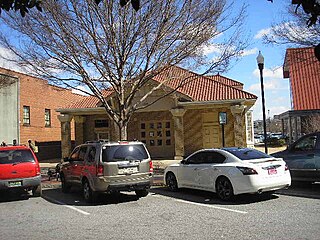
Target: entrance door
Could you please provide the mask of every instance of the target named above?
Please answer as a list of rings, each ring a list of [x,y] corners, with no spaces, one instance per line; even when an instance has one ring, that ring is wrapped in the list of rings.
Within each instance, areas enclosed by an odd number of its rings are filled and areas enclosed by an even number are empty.
[[[217,148],[221,147],[220,141],[219,130],[219,125],[213,124],[205,124],[203,127],[203,147],[206,148]]]

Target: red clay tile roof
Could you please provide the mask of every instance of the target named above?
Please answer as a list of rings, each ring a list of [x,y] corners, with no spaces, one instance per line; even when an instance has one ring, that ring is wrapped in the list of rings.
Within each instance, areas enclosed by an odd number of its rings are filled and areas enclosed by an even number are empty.
[[[210,76],[205,76],[211,79],[227,85],[237,88],[241,90],[243,90],[243,86],[244,84],[240,82],[234,80],[220,75],[220,74],[216,75]]]
[[[194,101],[213,101],[226,100],[249,99],[257,99],[257,96],[237,88],[243,85],[243,84],[228,78],[218,75],[209,77],[201,76],[197,74],[182,68],[176,66],[172,66],[172,67],[153,78],[154,81],[160,82],[167,81],[163,84],[169,88],[176,89],[177,87],[177,92],[187,96]],[[93,96],[89,96],[81,101],[71,105],[67,108],[96,108],[99,104],[99,100]],[[111,95],[113,91],[109,90],[106,93],[105,98]],[[226,84],[231,84],[231,86]]]
[[[88,96],[86,97],[80,101],[71,104],[66,108],[93,108],[98,107],[98,106],[100,102],[98,98],[94,96]],[[110,89],[107,89],[102,92],[105,98],[109,96],[114,92]]]
[[[290,78],[291,93],[292,101],[292,110],[305,110],[320,109],[320,63],[314,55],[314,47],[308,48],[293,48],[287,49],[286,54],[284,65],[284,78]]]
[[[176,66],[174,66],[154,77],[154,80],[161,82],[170,79],[165,85],[166,85],[174,89],[178,87],[177,91],[188,96],[195,101],[208,101],[225,100],[248,99],[258,99],[255,95],[233,87],[228,85],[222,82],[230,82],[223,79],[217,80],[213,78],[202,76],[187,70]],[[221,76],[217,75],[216,78],[221,78]],[[182,86],[178,86],[182,84]]]

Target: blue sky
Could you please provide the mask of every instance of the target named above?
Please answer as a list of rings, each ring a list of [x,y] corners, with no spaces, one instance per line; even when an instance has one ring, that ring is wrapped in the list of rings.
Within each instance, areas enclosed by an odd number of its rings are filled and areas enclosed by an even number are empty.
[[[273,23],[279,22],[282,18],[282,14],[286,11],[286,7],[291,3],[291,0],[276,0],[272,3],[266,0],[235,0],[235,4],[240,7],[243,3],[248,4],[246,24],[245,28],[246,34],[249,34],[251,38],[250,46],[246,50],[239,62],[236,63],[231,70],[221,74],[230,78],[244,83],[244,90],[245,90],[258,96],[258,100],[253,108],[253,114],[254,120],[258,119],[262,119],[262,112],[260,92],[260,78],[256,60],[259,50],[261,51],[265,59],[264,79],[265,95],[266,111],[267,117],[273,117],[273,115],[282,113],[290,109],[290,102],[289,79],[283,79],[282,73],[282,69],[285,53],[285,46],[275,46],[262,44],[261,33],[266,33]],[[17,70],[17,68],[12,67],[11,64],[0,61],[0,66]],[[0,47],[0,53],[6,53],[4,49]]]
[[[258,100],[253,108],[254,119],[262,119],[261,95],[259,70],[258,69],[256,60],[259,50],[261,51],[265,61],[264,72],[264,81],[265,97],[266,115],[272,117],[277,114],[290,110],[290,94],[289,79],[283,79],[282,70],[286,47],[284,46],[276,46],[263,44],[261,37],[261,33],[267,32],[271,25],[278,22],[282,19],[282,14],[286,11],[286,7],[291,1],[276,0],[272,3],[266,0],[242,1],[237,0],[237,4],[240,4],[244,2],[248,4],[248,17],[246,21],[246,28],[251,36],[252,43],[246,51],[247,54],[229,71],[222,74],[228,77],[244,83],[244,90],[248,91],[258,96]]]

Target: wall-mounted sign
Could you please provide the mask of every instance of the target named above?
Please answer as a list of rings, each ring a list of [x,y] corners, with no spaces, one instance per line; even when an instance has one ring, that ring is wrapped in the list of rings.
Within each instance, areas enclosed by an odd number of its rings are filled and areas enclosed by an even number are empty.
[[[219,124],[221,124],[222,125],[227,124],[227,113],[225,112],[219,112]]]

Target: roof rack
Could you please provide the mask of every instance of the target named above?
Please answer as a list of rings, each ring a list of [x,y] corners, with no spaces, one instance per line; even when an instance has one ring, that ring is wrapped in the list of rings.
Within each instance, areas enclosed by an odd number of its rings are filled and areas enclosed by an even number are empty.
[[[93,140],[84,142],[87,144],[90,143],[109,143],[110,141],[106,139],[100,139],[98,140]]]

